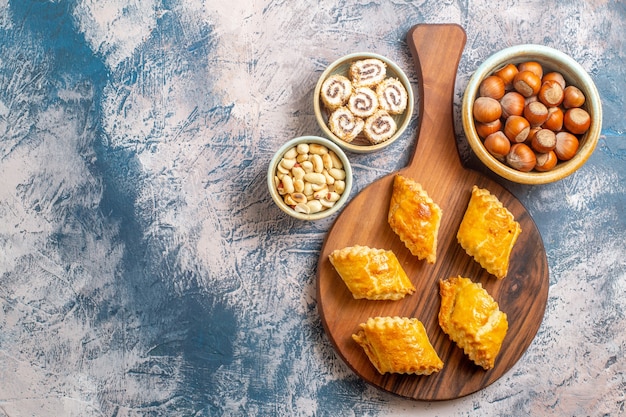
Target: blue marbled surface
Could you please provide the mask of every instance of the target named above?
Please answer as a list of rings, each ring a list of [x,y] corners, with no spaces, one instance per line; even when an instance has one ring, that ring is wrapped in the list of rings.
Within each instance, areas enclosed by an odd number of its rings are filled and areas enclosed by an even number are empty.
[[[626,102],[626,4],[616,0],[525,1],[497,0],[480,2],[426,1],[278,1],[0,0],[0,416],[340,416],[422,416],[619,415],[625,412],[626,370]],[[569,53],[592,75],[603,99],[604,121],[599,147],[579,172],[555,184],[540,186],[507,185],[526,205],[542,232],[550,268],[550,291],[545,317],[535,341],[514,368],[489,388],[459,400],[434,403],[414,402],[386,394],[362,382],[337,357],[323,331],[316,305],[315,270],[322,241],[333,219],[308,224],[288,218],[273,205],[265,186],[265,170],[274,151],[290,137],[321,133],[312,113],[312,92],[319,75],[335,58],[357,51],[377,52],[394,60],[417,82],[404,36],[415,23],[448,23],[462,24],[469,38],[458,71],[455,104],[459,107],[463,87],[478,64],[496,50],[520,43],[541,43]],[[414,143],[414,127],[382,154],[351,155],[355,176],[354,194],[376,179],[405,165]]]

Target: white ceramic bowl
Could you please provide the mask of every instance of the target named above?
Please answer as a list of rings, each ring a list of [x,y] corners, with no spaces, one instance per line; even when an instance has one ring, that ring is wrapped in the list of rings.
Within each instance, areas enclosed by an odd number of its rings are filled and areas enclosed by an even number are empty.
[[[562,52],[546,46],[526,44],[510,47],[493,54],[480,65],[470,79],[466,88],[462,104],[462,119],[465,135],[473,151],[488,168],[500,176],[516,183],[533,184],[543,184],[553,182],[569,176],[583,165],[592,154],[596,146],[600,135],[602,122],[602,113],[601,100],[595,85],[588,73],[573,59]],[[487,151],[476,131],[472,112],[473,104],[478,95],[478,89],[482,80],[506,64],[510,63],[517,64],[526,61],[535,61],[540,63],[544,70],[544,74],[551,71],[558,71],[563,75],[568,85],[575,85],[585,94],[586,100],[583,108],[591,115],[591,124],[587,132],[580,137],[578,152],[571,160],[559,162],[552,170],[545,172],[522,172],[510,167],[493,156]]]
[[[356,153],[367,153],[377,151],[390,145],[401,136],[408,126],[412,116],[414,108],[414,96],[409,79],[401,68],[391,60],[378,54],[361,52],[350,54],[338,59],[327,67],[320,77],[316,86],[313,97],[314,111],[318,123],[325,135],[344,149]],[[347,77],[352,62],[371,58],[376,58],[386,63],[387,78],[397,78],[403,85],[407,92],[407,106],[405,110],[402,114],[392,116],[396,122],[397,130],[392,137],[385,141],[377,144],[369,144],[365,138],[358,137],[353,141],[349,143],[341,139],[332,132],[328,126],[328,120],[329,114],[321,101],[320,94],[323,82],[332,75],[337,74],[343,75]]]
[[[302,136],[290,140],[281,146],[275,154],[269,164],[267,175],[267,183],[270,194],[275,203],[282,211],[295,218],[303,220],[316,220],[328,217],[337,212],[348,201],[352,186],[352,172],[350,163],[347,157],[340,147],[328,139],[316,136]],[[305,213],[297,211],[294,207],[287,204],[277,187],[276,180],[278,167],[286,152],[302,143],[323,145],[330,151],[334,152],[340,160],[343,166],[342,168],[345,173],[345,189],[340,195],[339,200],[331,207],[315,213]]]

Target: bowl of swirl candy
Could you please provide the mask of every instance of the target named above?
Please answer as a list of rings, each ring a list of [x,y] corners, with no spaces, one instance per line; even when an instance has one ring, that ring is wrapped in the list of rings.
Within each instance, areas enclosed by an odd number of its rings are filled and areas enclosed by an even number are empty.
[[[326,136],[345,150],[357,153],[367,153],[376,151],[390,145],[401,136],[408,126],[414,109],[414,95],[408,78],[402,69],[388,58],[372,53],[353,53],[338,59],[327,67],[318,80],[314,93],[314,110],[317,121]]]
[[[270,194],[275,203],[282,211],[295,218],[302,220],[319,220],[330,216],[338,211],[348,200],[352,185],[352,171],[348,158],[339,146],[327,139],[315,136],[302,136],[290,140],[281,146],[275,154],[268,166],[267,181]]]
[[[466,88],[462,104],[462,118],[465,135],[473,151],[485,166],[501,177],[514,182],[526,184],[546,184],[565,178],[580,168],[593,153],[600,136],[602,121],[602,109],[600,96],[591,77],[573,58],[555,49],[541,45],[526,44],[510,47],[494,53],[479,66],[470,79]]]

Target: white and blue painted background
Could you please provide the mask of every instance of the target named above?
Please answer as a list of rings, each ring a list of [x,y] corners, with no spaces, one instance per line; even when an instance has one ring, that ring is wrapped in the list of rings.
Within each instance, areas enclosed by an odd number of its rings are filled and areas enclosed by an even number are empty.
[[[422,415],[426,416],[617,415],[625,412],[626,372],[626,49],[626,5],[620,0],[518,1],[349,1],[341,2],[218,0],[0,0],[0,416],[357,416]],[[359,380],[335,354],[322,329],[316,306],[315,275],[318,252],[332,219],[310,224],[287,218],[271,202],[265,186],[265,169],[274,151],[287,139],[305,134],[321,134],[313,116],[312,91],[325,66],[347,52],[374,51],[395,60],[417,82],[404,36],[415,23],[461,23],[469,37],[459,68],[456,90],[457,107],[465,84],[478,64],[495,50],[521,43],[540,43],[559,49],[577,59],[595,80],[603,100],[605,118],[599,147],[585,167],[565,180],[547,186],[508,186],[530,210],[543,236],[550,266],[550,294],[543,325],[529,350],[509,373],[487,389],[463,399],[438,403],[413,402],[383,393]],[[356,192],[374,180],[405,165],[415,140],[411,130],[382,154],[352,155]]]

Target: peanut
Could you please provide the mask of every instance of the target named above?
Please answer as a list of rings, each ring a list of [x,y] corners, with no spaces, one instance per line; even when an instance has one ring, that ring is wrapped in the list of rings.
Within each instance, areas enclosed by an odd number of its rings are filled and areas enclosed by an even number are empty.
[[[345,180],[346,174],[340,159],[335,153],[323,145],[315,143],[308,144],[302,143],[287,150],[278,164],[274,180],[275,185],[286,204],[299,213],[312,214],[326,210],[334,206],[345,190]]]

